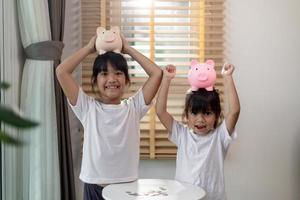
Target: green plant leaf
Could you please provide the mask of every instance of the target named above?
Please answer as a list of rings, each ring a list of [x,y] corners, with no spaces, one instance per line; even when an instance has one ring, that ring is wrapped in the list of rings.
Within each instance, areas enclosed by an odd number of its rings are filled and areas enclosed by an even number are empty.
[[[37,126],[39,124],[36,122],[22,117],[12,109],[8,107],[6,107],[2,105],[0,105],[0,122],[3,122],[8,124],[14,127],[21,128],[29,128]]]
[[[5,90],[9,88],[10,86],[11,85],[6,82],[2,82],[1,80],[0,85],[0,89],[4,89]]]
[[[18,140],[10,136],[6,133],[0,130],[0,142],[3,143],[15,145],[20,145],[23,143]]]

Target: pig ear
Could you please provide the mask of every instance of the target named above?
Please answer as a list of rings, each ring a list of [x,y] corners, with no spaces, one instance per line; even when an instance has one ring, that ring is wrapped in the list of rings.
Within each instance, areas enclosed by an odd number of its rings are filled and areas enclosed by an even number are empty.
[[[192,67],[198,64],[198,61],[196,60],[192,60],[191,63],[191,67]]]
[[[99,35],[103,33],[103,31],[107,30],[106,29],[102,27],[98,27],[96,33],[97,31],[97,35]]]
[[[118,26],[115,26],[111,27],[111,30],[116,32],[119,33],[120,32],[120,28]]]
[[[213,67],[214,69],[215,63],[213,60],[210,59],[206,61],[206,65],[207,64]]]

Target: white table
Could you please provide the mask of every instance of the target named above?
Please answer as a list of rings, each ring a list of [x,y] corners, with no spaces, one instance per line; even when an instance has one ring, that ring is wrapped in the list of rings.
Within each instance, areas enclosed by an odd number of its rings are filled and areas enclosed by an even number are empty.
[[[102,196],[107,200],[200,200],[205,196],[205,192],[202,188],[189,184],[182,183],[174,180],[160,179],[140,179],[133,182],[113,184],[106,186],[103,190]]]

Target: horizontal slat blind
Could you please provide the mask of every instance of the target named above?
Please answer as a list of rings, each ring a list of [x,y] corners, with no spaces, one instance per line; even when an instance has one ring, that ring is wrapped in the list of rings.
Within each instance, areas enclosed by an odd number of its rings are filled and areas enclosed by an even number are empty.
[[[120,26],[123,33],[132,46],[141,52],[162,67],[168,64],[174,64],[177,68],[177,76],[172,82],[168,102],[168,110],[177,120],[181,120],[186,90],[189,88],[186,77],[189,68],[190,60],[195,59],[202,61],[213,58],[217,66],[218,79],[216,85],[220,92],[222,97],[223,92],[222,80],[220,74],[221,66],[223,62],[223,30],[224,24],[223,20],[224,0],[117,0],[82,0],[82,24],[83,42],[85,45],[95,32],[97,26]],[[156,116],[153,107],[141,121],[140,125],[141,131],[141,145],[140,152],[142,158],[174,158],[176,155],[176,147],[168,141],[167,132]],[[147,77],[143,69],[133,60],[129,56],[125,55],[128,61],[129,68],[132,83],[128,91],[124,96],[125,99],[134,94],[142,85],[145,81]],[[95,56],[89,56],[83,63],[83,88],[88,94],[93,95],[90,84],[91,68],[93,60]]]

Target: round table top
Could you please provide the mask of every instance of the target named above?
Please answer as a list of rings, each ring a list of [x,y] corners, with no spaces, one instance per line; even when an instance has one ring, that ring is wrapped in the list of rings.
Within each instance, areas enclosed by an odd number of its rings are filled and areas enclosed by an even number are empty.
[[[122,183],[114,184],[109,185],[104,188],[102,193],[103,197],[107,200],[167,200],[180,200],[184,199],[193,200],[199,200],[205,196],[205,192],[202,188],[189,184],[182,183],[175,180],[159,179],[140,179],[133,182]]]

